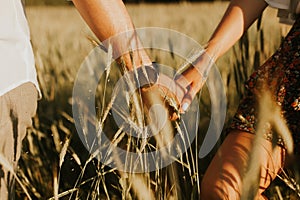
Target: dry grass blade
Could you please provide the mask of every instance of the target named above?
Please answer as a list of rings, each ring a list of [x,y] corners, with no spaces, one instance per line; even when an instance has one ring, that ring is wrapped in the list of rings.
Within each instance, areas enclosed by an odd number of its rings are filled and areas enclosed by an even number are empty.
[[[4,155],[0,154],[0,164],[14,176],[17,182],[18,182],[25,193],[28,199],[30,200],[32,199],[29,194],[26,188],[20,180],[15,172],[13,167],[5,157]]]
[[[149,200],[154,200],[155,198],[154,194],[153,193],[149,187],[148,187],[146,183],[145,178],[142,174],[133,174],[129,181],[131,182],[132,186],[132,187],[134,191],[137,196],[138,199]]]
[[[111,44],[109,44],[107,56],[106,69],[105,67],[106,75],[104,88],[104,92],[103,96],[102,101],[103,108],[102,106],[101,116],[103,116],[105,102],[106,92],[105,92],[107,88],[107,84],[108,82],[111,69],[111,65],[113,61],[113,48]],[[104,119],[101,120],[104,121],[106,117],[105,116]],[[112,100],[111,102],[113,102]]]
[[[53,134],[53,139],[55,146],[57,152],[61,152],[61,142],[58,130],[56,124],[52,124],[51,126],[52,136]]]
[[[73,193],[79,190],[76,188],[72,188],[72,189],[65,191],[57,195],[56,198],[58,198],[58,199]],[[55,200],[55,197],[52,197],[47,200]]]
[[[60,169],[64,161],[64,159],[66,155],[68,148],[70,144],[70,138],[66,138],[60,153],[59,156],[59,167]]]
[[[71,155],[79,167],[80,166],[82,165],[81,162],[81,161],[79,157],[71,146],[69,146],[69,150],[71,154]]]
[[[259,110],[259,118],[261,122],[262,125],[269,123],[273,128],[275,133],[279,134],[279,135],[283,140],[288,153],[291,154],[293,153],[293,140],[292,135],[281,113],[281,109],[274,101],[272,97],[270,92],[266,89],[268,87],[265,87],[265,90],[263,95],[259,103],[260,103]],[[263,127],[260,128],[263,129]]]
[[[283,181],[286,185],[296,193],[299,198],[300,198],[300,187],[299,183],[296,182],[294,178],[293,179],[290,175],[289,176],[285,170],[282,170],[282,175],[277,175],[277,177]]]
[[[53,188],[54,192],[53,190],[54,195],[54,199],[57,200],[58,200],[59,184],[59,179],[58,181],[59,177],[58,176],[56,163],[54,163],[53,166]]]
[[[265,127],[272,127],[282,138],[285,142],[288,154],[293,152],[293,140],[290,132],[281,114],[281,109],[274,101],[271,94],[267,89],[267,87],[264,87],[264,94],[259,94],[259,108],[258,123],[256,133],[256,137],[253,144],[253,148],[250,156],[249,166],[243,180],[243,191],[241,199],[245,199],[245,200],[254,198],[259,185],[260,173],[260,163],[256,160],[261,158],[261,151],[259,147],[260,145],[260,140],[265,140],[266,131],[270,131]],[[275,172],[268,172],[271,173],[277,173]]]
[[[279,187],[277,185],[275,188],[277,192],[277,194],[279,198],[279,200],[284,200],[280,191]]]

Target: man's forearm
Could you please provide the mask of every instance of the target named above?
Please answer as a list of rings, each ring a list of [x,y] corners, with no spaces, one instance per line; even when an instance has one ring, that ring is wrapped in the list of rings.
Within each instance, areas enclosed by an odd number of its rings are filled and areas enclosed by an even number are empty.
[[[132,22],[124,5],[121,0],[73,0],[74,4],[84,19],[95,34],[102,42],[112,36],[125,31],[133,30],[134,28]]]
[[[114,58],[119,60],[121,55],[123,60],[126,64],[126,67],[130,70],[135,66],[140,66],[144,64],[148,65],[152,63],[151,62],[146,53],[142,48],[137,36],[134,30],[134,26],[125,6],[121,0],[72,0],[75,6],[83,18],[101,42],[105,41],[113,36],[120,35],[122,37],[113,37],[116,39],[114,41],[110,41],[110,43],[104,43],[108,49],[108,44],[112,45]],[[126,52],[133,49],[132,57]],[[126,32],[128,34],[120,34]]]

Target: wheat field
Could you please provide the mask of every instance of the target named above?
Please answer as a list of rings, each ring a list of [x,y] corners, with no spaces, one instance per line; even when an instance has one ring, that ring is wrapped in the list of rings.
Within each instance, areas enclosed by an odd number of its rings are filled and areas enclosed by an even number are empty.
[[[34,119],[34,127],[28,131],[28,135],[24,141],[22,157],[19,163],[18,177],[21,181],[17,185],[17,199],[187,199],[197,199],[200,191],[199,186],[201,178],[218,146],[205,158],[198,161],[190,158],[193,150],[186,153],[182,160],[164,170],[159,170],[155,173],[137,174],[125,174],[103,166],[96,160],[91,157],[77,136],[73,118],[71,101],[73,85],[80,65],[88,54],[95,46],[95,37],[79,15],[74,7],[57,7],[34,6],[25,8],[31,30],[31,37],[35,55],[39,81],[43,95],[43,99],[39,101],[38,113]],[[290,27],[278,24],[275,10],[268,8],[262,18],[262,23],[259,28],[256,23],[249,30],[247,35],[216,63],[226,88],[227,102],[227,109],[226,123],[230,120],[243,93],[243,84],[253,69],[271,55],[279,44],[282,36],[286,34]],[[227,2],[217,2],[213,3],[155,4],[132,4],[126,5],[136,27],[157,27],[168,28],[183,33],[204,45],[216,26],[227,6]],[[265,194],[271,199],[297,199],[297,190],[299,196],[299,174],[295,163],[281,180],[277,179]],[[205,88],[200,99],[200,108],[202,115],[198,132],[200,141],[205,137],[201,135],[207,128],[210,115],[208,108],[210,104]],[[155,52],[150,54],[156,62],[162,62],[172,64],[176,63],[170,55],[162,55]],[[197,167],[189,164],[190,160],[199,164]]]

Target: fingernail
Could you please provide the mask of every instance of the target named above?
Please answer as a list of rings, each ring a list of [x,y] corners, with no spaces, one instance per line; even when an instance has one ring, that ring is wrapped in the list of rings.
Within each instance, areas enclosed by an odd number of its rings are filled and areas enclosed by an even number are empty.
[[[189,105],[187,104],[189,103],[184,103],[182,106],[182,110],[185,111],[187,110]]]

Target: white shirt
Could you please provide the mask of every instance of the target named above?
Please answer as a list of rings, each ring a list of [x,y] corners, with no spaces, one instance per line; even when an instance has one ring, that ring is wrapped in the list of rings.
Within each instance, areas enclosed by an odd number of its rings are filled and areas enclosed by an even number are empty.
[[[21,0],[0,0],[0,96],[26,82],[31,82],[35,84],[38,90],[39,90],[35,66],[34,57],[30,40],[30,34],[28,25],[23,8]]]
[[[295,14],[300,12],[299,11],[300,7],[299,6],[299,0],[265,0],[271,7],[276,8],[278,9],[278,13],[277,15],[279,18],[281,23],[289,24],[291,25],[294,23],[295,19]]]
[[[264,0],[272,7],[282,9],[288,10],[290,5],[290,0]]]

